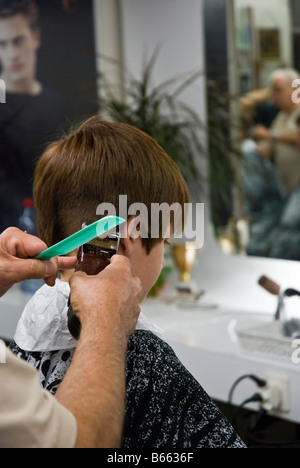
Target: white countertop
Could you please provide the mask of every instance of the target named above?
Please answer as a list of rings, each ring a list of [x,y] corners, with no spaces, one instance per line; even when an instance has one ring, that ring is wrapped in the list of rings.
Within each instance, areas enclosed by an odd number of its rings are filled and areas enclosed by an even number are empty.
[[[179,358],[187,368],[213,398],[226,402],[232,385],[241,376],[245,374],[254,374],[264,379],[267,372],[275,372],[289,377],[290,383],[290,411],[286,413],[277,415],[286,419],[300,422],[300,405],[298,389],[300,385],[300,364],[294,364],[291,358],[294,348],[290,347],[290,358],[270,353],[250,350],[243,346],[238,335],[238,330],[246,330],[250,328],[273,322],[273,315],[264,313],[234,312],[223,309],[198,309],[188,310],[174,305],[170,306],[156,299],[147,299],[141,308],[150,320],[165,331],[160,337],[171,345]],[[249,379],[236,388],[234,401],[237,405],[255,392],[255,387]]]

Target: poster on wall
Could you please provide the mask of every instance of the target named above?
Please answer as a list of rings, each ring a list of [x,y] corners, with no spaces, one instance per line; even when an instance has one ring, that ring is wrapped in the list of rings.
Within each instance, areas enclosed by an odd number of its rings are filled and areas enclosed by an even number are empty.
[[[261,60],[280,60],[280,31],[277,29],[259,29],[259,36],[260,56]]]
[[[93,4],[93,0],[0,0],[0,79],[5,89],[5,98],[0,101],[0,232],[9,226],[18,224],[18,220],[22,210],[22,200],[32,197],[32,185],[35,165],[46,146],[52,141],[57,139],[72,126],[97,113],[98,109],[97,96],[97,80]]]

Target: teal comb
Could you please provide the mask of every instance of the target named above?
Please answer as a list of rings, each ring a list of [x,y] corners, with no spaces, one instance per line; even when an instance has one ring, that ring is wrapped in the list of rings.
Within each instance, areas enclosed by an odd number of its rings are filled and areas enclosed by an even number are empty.
[[[37,255],[35,259],[47,261],[54,257],[59,256],[65,255],[80,247],[82,245],[89,242],[93,239],[104,234],[109,231],[113,229],[126,221],[124,219],[116,216],[108,216],[103,218],[88,226],[74,234]]]

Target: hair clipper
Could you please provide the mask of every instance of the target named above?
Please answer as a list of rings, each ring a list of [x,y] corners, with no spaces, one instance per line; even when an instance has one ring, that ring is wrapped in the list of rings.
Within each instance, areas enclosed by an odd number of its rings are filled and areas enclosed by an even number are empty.
[[[96,275],[108,266],[113,255],[117,253],[119,246],[119,234],[113,234],[108,237],[102,239],[97,237],[88,243],[83,245],[79,248],[75,270],[76,271],[82,271],[89,275]],[[71,334],[77,341],[80,335],[81,329],[80,321],[73,311],[69,297],[68,308],[68,327]]]

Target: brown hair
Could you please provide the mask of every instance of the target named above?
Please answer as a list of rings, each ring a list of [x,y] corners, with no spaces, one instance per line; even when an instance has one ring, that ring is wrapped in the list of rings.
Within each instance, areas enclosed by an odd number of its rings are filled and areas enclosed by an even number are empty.
[[[3,19],[9,18],[21,14],[29,20],[30,27],[34,30],[39,27],[39,12],[37,4],[34,0],[0,0],[0,18]]]
[[[115,205],[118,214],[119,195],[127,195],[128,206],[137,202],[145,204],[150,213],[151,203],[167,203],[171,205],[176,202],[182,206],[190,201],[187,186],[177,166],[152,137],[130,125],[103,121],[98,117],[93,117],[59,141],[50,145],[37,164],[34,181],[34,195],[38,218],[39,235],[50,246],[80,229],[83,222],[89,224],[100,218],[95,214],[99,204],[106,202]],[[143,239],[143,244],[149,253],[158,239]]]

